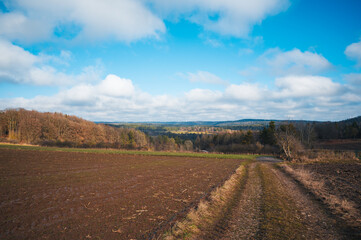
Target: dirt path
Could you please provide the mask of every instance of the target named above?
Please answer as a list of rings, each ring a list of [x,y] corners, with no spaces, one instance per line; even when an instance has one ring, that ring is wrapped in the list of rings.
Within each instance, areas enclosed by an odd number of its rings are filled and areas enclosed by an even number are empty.
[[[249,168],[249,172],[247,181],[245,186],[244,191],[237,207],[233,212],[233,214],[229,223],[229,228],[221,239],[251,239],[255,238],[259,228],[261,213],[261,201],[262,191],[261,180],[259,176],[259,166],[253,163]]]
[[[264,162],[258,162],[249,166],[249,172],[242,195],[240,197],[238,206],[234,208],[228,224],[228,228],[220,239],[343,239],[336,230],[335,225],[335,220],[329,218],[324,209],[309,196],[303,192],[295,182],[273,166],[272,164]]]

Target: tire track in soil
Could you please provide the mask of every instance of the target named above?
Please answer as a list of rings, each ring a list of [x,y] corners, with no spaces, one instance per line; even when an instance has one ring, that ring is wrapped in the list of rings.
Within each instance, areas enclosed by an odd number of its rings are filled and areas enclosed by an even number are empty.
[[[231,220],[233,209],[235,209],[239,204],[239,200],[243,194],[244,189],[247,184],[247,181],[249,177],[249,166],[245,164],[245,172],[243,176],[240,181],[239,187],[232,202],[229,205],[223,216],[215,227],[203,233],[200,238],[203,239],[207,240],[211,240],[220,239],[228,229],[228,225],[230,220]]]
[[[269,164],[262,164],[261,168],[264,180],[265,188],[270,187],[274,190],[275,196],[281,208],[279,210],[282,216],[278,219],[263,219],[263,221],[268,228],[261,227],[259,237],[268,239],[344,239],[336,229],[337,224],[335,219],[330,218],[321,205],[313,200],[312,196],[305,194],[295,181],[286,176],[284,173]],[[267,174],[271,179],[267,179]],[[276,231],[282,229],[280,232]]]
[[[228,229],[220,239],[224,240],[229,239],[254,239],[259,228],[261,212],[261,201],[262,191],[261,180],[259,174],[259,164],[254,163],[249,166],[249,176],[245,187],[242,195],[239,201],[238,205],[234,211],[230,221],[228,225]]]
[[[273,167],[272,163],[253,163],[248,168],[248,173],[244,179],[244,183],[241,187],[237,202],[221,222],[217,226],[212,233],[208,233],[203,239],[219,239],[223,240],[230,239],[232,240],[237,239],[347,239],[338,232],[337,233],[336,221],[329,216],[321,205],[314,201],[312,197],[304,193],[295,181],[286,176],[283,172]]]

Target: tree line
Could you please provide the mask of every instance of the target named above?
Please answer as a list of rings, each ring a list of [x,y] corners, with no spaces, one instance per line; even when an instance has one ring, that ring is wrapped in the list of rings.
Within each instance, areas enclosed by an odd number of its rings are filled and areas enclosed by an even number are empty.
[[[141,149],[148,148],[148,141],[147,137],[143,132],[132,129],[126,129],[110,127],[103,124],[98,124],[70,115],[59,113],[42,113],[35,111],[30,111],[23,109],[8,109],[0,112],[0,136],[5,140],[9,141],[49,146],[78,147],[97,147],[101,148],[106,147],[113,148],[136,149]]]
[[[21,109],[7,109],[0,112],[0,140],[4,142],[23,143],[45,146],[71,147],[90,148],[104,148],[127,149],[149,150],[168,151],[193,151],[193,143],[191,140],[169,137],[164,135],[154,136],[148,136],[142,131],[131,128],[126,128],[110,126],[103,124],[97,124],[93,122],[82,119],[78,117],[60,113],[43,113],[35,111],[31,111],[19,108]]]
[[[117,127],[91,122],[78,117],[60,113],[44,113],[22,109],[8,109],[0,112],[0,138],[4,141],[9,141],[47,146],[76,147],[86,148],[90,147],[101,148],[136,149],[163,151],[201,151],[231,153],[277,153],[281,152],[290,160],[294,154],[304,148],[312,148],[315,141],[331,138],[361,138],[361,117],[339,122],[285,122],[277,125],[272,121],[261,130],[244,130],[207,134],[179,134],[169,133],[156,136],[150,136],[139,130],[132,128]]]

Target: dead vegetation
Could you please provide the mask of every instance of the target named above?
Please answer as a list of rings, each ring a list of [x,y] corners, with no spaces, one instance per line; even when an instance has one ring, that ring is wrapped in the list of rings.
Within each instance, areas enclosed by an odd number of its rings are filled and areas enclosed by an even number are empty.
[[[299,155],[298,161],[307,163],[312,162],[353,162],[358,161],[355,151],[345,151],[327,150],[323,150],[319,149],[317,150],[306,150],[302,151]]]
[[[242,164],[236,171],[224,184],[224,185],[218,188],[212,193],[209,201],[201,201],[196,209],[192,209],[188,214],[184,220],[177,223],[175,225],[170,232],[165,234],[165,239],[169,240],[176,239],[198,239],[209,230],[212,230],[223,217],[232,200],[235,196],[236,190],[239,186],[242,178],[245,172],[245,168]]]
[[[329,192],[325,187],[325,180],[320,180],[315,177],[315,173],[302,168],[298,169],[293,168],[287,165],[283,165],[283,169],[292,176],[300,182],[307,189],[312,192],[315,196],[323,201],[326,205],[343,219],[351,226],[360,227],[361,225],[361,215],[357,208],[355,203],[347,199],[340,196],[335,195]]]

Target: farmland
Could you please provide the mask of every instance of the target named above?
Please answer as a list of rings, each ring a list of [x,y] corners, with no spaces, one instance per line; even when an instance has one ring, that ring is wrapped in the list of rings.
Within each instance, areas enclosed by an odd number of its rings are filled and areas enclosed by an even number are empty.
[[[80,239],[91,238],[112,239],[116,238],[123,239],[142,238],[158,230],[164,231],[170,223],[183,217],[190,206],[197,204],[200,199],[205,197],[214,187],[224,182],[242,162],[238,159],[224,159],[166,156],[155,156],[133,155],[48,151],[15,150],[2,148],[0,152],[0,180],[1,186],[0,195],[1,203],[0,208],[1,220],[0,239],[39,238],[63,238]]]
[[[0,239],[7,239],[160,239],[315,239],[357,239],[361,236],[360,185],[360,164],[358,160],[286,164],[279,160],[271,157],[264,157],[253,159],[257,156],[247,155],[203,154],[89,149],[54,148],[13,145],[0,145],[0,223]]]

